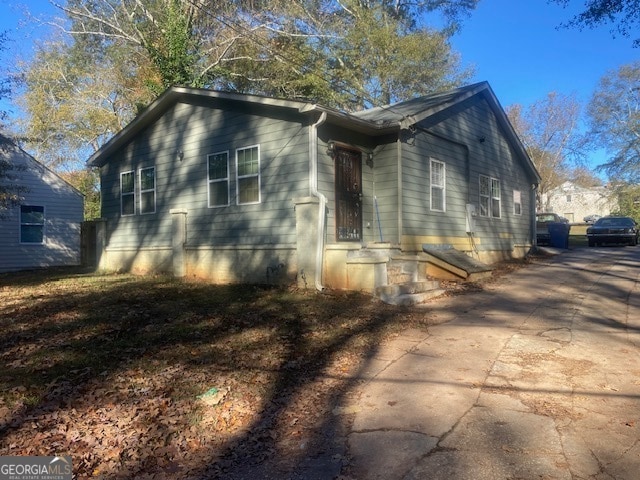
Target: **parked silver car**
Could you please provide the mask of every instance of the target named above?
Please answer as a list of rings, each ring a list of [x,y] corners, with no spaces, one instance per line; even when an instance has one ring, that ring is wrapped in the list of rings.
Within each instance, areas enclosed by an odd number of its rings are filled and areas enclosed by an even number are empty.
[[[588,224],[592,224],[596,222],[598,219],[602,218],[601,215],[593,214],[589,215],[588,215],[583,218],[584,222]]]

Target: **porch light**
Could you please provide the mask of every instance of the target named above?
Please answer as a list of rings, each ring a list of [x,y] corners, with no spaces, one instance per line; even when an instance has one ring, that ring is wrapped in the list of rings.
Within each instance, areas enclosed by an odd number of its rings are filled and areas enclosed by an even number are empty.
[[[329,142],[327,146],[327,154],[333,156],[335,153],[335,142]]]

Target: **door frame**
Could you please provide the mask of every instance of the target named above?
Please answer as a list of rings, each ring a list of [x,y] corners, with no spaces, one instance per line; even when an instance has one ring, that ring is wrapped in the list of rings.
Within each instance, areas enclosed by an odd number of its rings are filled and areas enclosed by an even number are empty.
[[[334,154],[334,184],[335,206],[335,233],[337,242],[363,242],[363,221],[362,217],[363,211],[362,200],[363,196],[362,185],[362,151],[353,147],[335,145]]]

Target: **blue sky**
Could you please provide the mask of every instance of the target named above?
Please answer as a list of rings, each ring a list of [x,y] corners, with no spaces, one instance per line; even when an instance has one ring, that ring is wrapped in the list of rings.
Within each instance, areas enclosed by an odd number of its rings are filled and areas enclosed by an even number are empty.
[[[583,0],[572,0],[573,9],[564,9],[545,0],[481,0],[478,7],[464,23],[461,33],[452,39],[454,48],[461,53],[463,62],[474,64],[476,69],[475,80],[488,80],[503,106],[519,103],[526,106],[544,97],[552,91],[564,94],[576,94],[581,102],[587,102],[595,89],[600,78],[609,71],[640,58],[640,48],[632,49],[632,39],[622,37],[612,38],[609,25],[593,30],[557,28],[562,22],[571,18],[583,4]]]
[[[476,73],[472,81],[489,81],[503,107],[516,103],[527,106],[543,98],[552,91],[564,94],[574,94],[585,105],[596,88],[599,79],[606,73],[640,58],[640,49],[632,49],[632,39],[622,37],[612,38],[608,25],[595,30],[557,29],[561,22],[569,19],[584,4],[583,0],[572,0],[573,9],[564,9],[545,0],[480,0],[478,7],[464,23],[461,32],[452,39],[453,48],[460,53],[464,64],[474,64]],[[16,54],[29,55],[34,41],[45,33],[44,27],[20,26],[23,18],[19,7],[12,7],[21,0],[0,0],[0,30],[7,30],[15,42],[8,45],[9,49],[2,57],[11,64]],[[29,8],[50,13],[55,11],[46,0],[34,0]],[[594,154],[591,164],[601,163],[602,153]]]

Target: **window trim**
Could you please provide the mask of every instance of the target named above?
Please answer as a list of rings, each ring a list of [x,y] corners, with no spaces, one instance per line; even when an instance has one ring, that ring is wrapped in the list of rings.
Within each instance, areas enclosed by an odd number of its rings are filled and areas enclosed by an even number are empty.
[[[479,176],[479,216],[486,218],[494,218],[498,219],[502,218],[501,212],[502,210],[502,204],[500,180],[497,178],[481,174]],[[483,179],[487,180],[488,193],[483,195],[482,183]],[[494,215],[494,201],[497,201],[498,209],[498,215]],[[494,195],[494,186],[497,182],[498,187],[497,191],[498,195]],[[486,211],[483,213],[483,198],[486,202]]]
[[[129,216],[134,216],[136,212],[135,186],[136,184],[135,178],[136,174],[135,170],[127,170],[129,171],[120,172],[120,202],[121,206],[120,213],[122,217]],[[123,177],[128,174],[133,175],[133,190],[125,193],[123,190]],[[133,213],[124,213],[124,204],[123,200],[125,195],[128,196],[130,195],[133,196]]]
[[[430,193],[430,210],[438,212],[446,212],[446,163],[436,159],[430,157]],[[441,173],[442,171],[442,185],[434,185],[433,168],[434,164],[439,164],[442,168]],[[434,208],[433,194],[434,188],[441,190],[442,198],[442,208]]]
[[[145,215],[152,214],[156,213],[156,197],[157,199],[156,190],[156,169],[155,165],[147,167],[141,167],[138,169],[139,185],[139,215]],[[143,171],[153,169],[153,189],[144,189],[144,191],[142,187]],[[153,211],[143,211],[143,194],[148,193],[153,192]]]
[[[490,207],[491,205],[491,218],[501,218],[502,204],[501,189],[500,180],[496,178],[491,178],[491,186],[490,190],[491,200]],[[493,205],[496,199],[498,203],[498,215],[493,215],[493,210],[494,212]],[[498,196],[494,195],[494,186],[497,182],[497,190]]]
[[[260,204],[262,200],[261,191],[261,159],[260,144],[235,149],[236,185],[236,205],[249,205]],[[239,151],[256,149],[258,158],[258,171],[256,174],[244,175],[239,175]],[[258,197],[257,201],[245,202],[240,201],[241,192],[240,191],[240,180],[257,177],[258,187]]]
[[[22,204],[19,211],[19,243],[22,245],[44,245],[46,242],[46,205]],[[22,207],[33,207],[42,208],[42,223],[23,222],[22,218],[23,214]],[[39,242],[31,242],[23,240],[22,227],[24,226],[40,226],[42,230],[42,240]]]
[[[521,216],[522,214],[522,192],[523,191],[514,189],[513,192],[513,211],[514,215],[516,215]],[[515,207],[519,206],[519,210]]]
[[[230,150],[221,151],[212,153],[207,155],[207,202],[208,208],[219,208],[228,206],[231,204],[230,191]],[[226,177],[222,178],[211,179],[210,174],[210,158],[218,155],[226,155]],[[227,183],[227,200],[225,204],[215,205],[211,205],[211,187],[212,183],[219,183],[224,181],[228,182]]]

